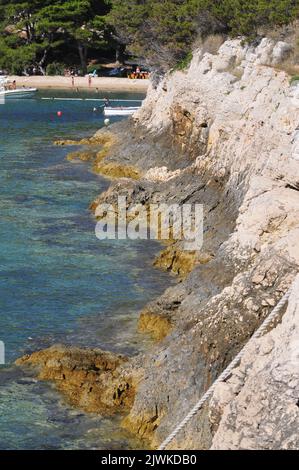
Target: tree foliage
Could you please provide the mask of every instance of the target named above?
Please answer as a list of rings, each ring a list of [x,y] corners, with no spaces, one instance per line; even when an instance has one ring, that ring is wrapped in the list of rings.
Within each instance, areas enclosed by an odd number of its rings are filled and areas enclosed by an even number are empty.
[[[117,56],[127,48],[144,62],[155,68],[166,69],[178,63],[182,63],[190,51],[195,38],[204,37],[213,33],[222,33],[232,35],[243,35],[254,39],[263,28],[270,28],[290,23],[298,17],[299,0],[74,0],[0,0],[0,67],[19,73],[33,66],[37,67],[43,72],[50,63],[60,64],[77,56],[82,72],[86,72],[90,55],[96,56],[104,51],[113,49],[117,52]]]
[[[279,26],[289,23],[298,17],[299,5],[299,0],[163,0],[112,0],[112,10],[109,16],[110,21],[117,32],[119,39],[129,46],[132,51],[143,57],[152,64],[165,68],[169,67],[182,60],[190,50],[192,43],[197,36],[205,36],[212,33],[226,33],[234,36],[244,35],[254,39],[261,28]]]
[[[38,67],[42,72],[50,54],[54,56],[56,51],[62,48],[71,50],[76,47],[80,61],[82,72],[87,72],[88,49],[102,49],[107,47],[108,29],[105,17],[109,10],[109,3],[105,0],[32,0],[28,2],[17,0],[0,0],[0,19],[1,23],[0,50],[1,54],[0,66],[13,71],[20,71],[32,66]]]

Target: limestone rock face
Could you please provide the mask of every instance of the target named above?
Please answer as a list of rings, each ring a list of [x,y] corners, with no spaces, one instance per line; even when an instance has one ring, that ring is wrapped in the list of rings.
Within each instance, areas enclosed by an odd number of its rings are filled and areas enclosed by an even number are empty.
[[[163,135],[168,132],[189,161],[189,167],[198,187],[203,183],[205,189],[196,191],[192,201],[206,204],[204,252],[208,263],[201,263],[199,254],[190,275],[177,287],[169,289],[149,310],[167,316],[174,327],[159,349],[154,351],[145,363],[145,378],[138,390],[129,417],[132,426],[146,435],[152,435],[154,445],[158,445],[184,417],[211,383],[241,348],[289,287],[298,272],[299,258],[299,156],[299,87],[291,86],[289,76],[275,67],[291,49],[289,45],[264,38],[257,48],[242,45],[240,40],[227,40],[215,55],[196,50],[188,71],[169,74],[157,88],[151,88],[144,105],[134,118],[137,126],[143,125],[150,135]],[[230,438],[223,442],[224,447],[242,448],[258,446],[256,440],[250,441],[249,422],[253,428],[269,425],[268,437],[259,445],[264,448],[295,447],[298,443],[294,434],[295,406],[293,396],[281,427],[264,412],[264,423],[258,424],[253,415],[250,421],[242,407],[238,404],[239,418],[233,413],[233,430]],[[215,406],[213,412],[214,420],[208,417],[209,411],[204,409],[172,443],[173,448],[209,448],[218,425],[220,410]],[[180,197],[180,182],[186,174],[186,169],[178,177],[168,181],[168,192],[160,185],[160,198]],[[277,384],[262,372],[261,393],[267,394],[267,387],[272,388],[269,407],[274,406],[274,397],[280,393],[283,383]],[[229,428],[229,418],[225,416],[213,443],[214,447],[220,448],[223,435]],[[227,383],[217,392],[223,396],[224,403],[230,403],[231,391]],[[205,193],[213,185],[218,194],[217,201],[210,205],[211,198],[205,198]],[[237,437],[243,422],[247,428],[243,442]],[[254,393],[245,397],[253,400],[258,387],[257,377]],[[290,417],[290,430],[285,430]],[[171,193],[172,184],[177,186]],[[278,431],[271,431],[277,425]]]
[[[240,365],[233,373],[231,378],[225,383],[220,384],[217,388],[210,404],[210,418],[212,423],[219,426],[213,440],[212,449],[299,449],[299,443],[299,310],[299,275],[294,285],[288,308],[281,322],[274,330],[250,344]]]
[[[280,182],[284,181],[290,185],[298,183],[298,170],[297,145],[298,134],[297,125],[298,114],[297,91],[289,85],[289,78],[286,73],[269,66],[276,59],[283,46],[265,38],[257,48],[242,46],[239,40],[226,41],[220,48],[216,55],[196,51],[188,71],[170,74],[158,87],[149,91],[145,104],[135,116],[136,121],[152,132],[164,132],[167,128],[183,148],[196,158],[196,164],[200,173],[209,170],[220,178],[229,178],[229,184],[235,191],[244,193],[251,176],[260,174]],[[292,46],[284,44],[285,49]]]

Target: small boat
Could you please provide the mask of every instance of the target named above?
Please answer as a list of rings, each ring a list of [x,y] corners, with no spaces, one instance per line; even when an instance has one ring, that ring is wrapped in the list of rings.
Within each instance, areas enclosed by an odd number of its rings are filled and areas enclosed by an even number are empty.
[[[31,98],[36,94],[38,90],[34,88],[21,88],[23,89],[7,90],[1,90],[0,88],[0,99],[12,99],[27,98]]]
[[[36,94],[38,90],[35,88],[28,88],[24,87],[20,88],[14,88],[6,77],[0,77],[0,100],[27,98],[31,98]]]
[[[141,108],[139,107],[106,107],[108,106],[104,107],[104,115],[108,117],[113,116],[127,116],[132,115]]]

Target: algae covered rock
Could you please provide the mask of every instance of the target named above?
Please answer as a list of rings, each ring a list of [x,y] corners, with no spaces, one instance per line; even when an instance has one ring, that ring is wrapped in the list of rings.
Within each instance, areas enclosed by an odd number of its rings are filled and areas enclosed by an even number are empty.
[[[138,330],[142,333],[149,333],[156,341],[160,341],[170,334],[172,327],[171,319],[165,315],[160,315],[155,312],[151,312],[149,309],[144,309],[141,313],[139,319],[138,326]]]
[[[102,162],[96,165],[95,168],[96,172],[105,176],[112,178],[129,178],[137,180],[141,178],[139,170],[133,167],[134,166],[123,165],[120,163],[116,163],[110,162],[106,163]]]
[[[86,411],[100,413],[104,415],[110,415],[116,412],[125,412],[130,406],[134,397],[134,387],[130,378],[126,379],[121,368],[128,361],[125,357],[97,349],[90,350],[64,346],[60,345],[56,345],[48,349],[36,352],[30,355],[27,355],[16,361],[16,364],[21,367],[33,367],[37,372],[39,380],[53,381],[58,389],[66,396],[70,403]]]

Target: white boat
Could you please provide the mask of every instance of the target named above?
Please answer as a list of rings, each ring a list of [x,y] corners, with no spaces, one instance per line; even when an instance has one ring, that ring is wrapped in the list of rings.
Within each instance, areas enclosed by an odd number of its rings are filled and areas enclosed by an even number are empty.
[[[15,88],[11,87],[11,84],[7,78],[8,77],[0,77],[0,100],[4,100],[9,99],[31,98],[36,94],[38,90],[35,88],[28,88],[24,87],[20,88]]]
[[[0,99],[12,99],[27,98],[31,98],[36,94],[38,90],[34,88],[21,88],[23,89],[7,90],[0,90]]]
[[[111,116],[127,116],[132,115],[141,108],[139,107],[104,107],[104,115],[108,117]]]

